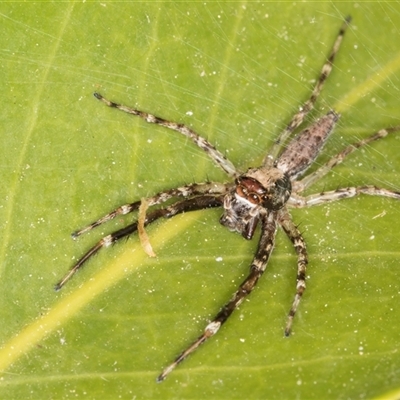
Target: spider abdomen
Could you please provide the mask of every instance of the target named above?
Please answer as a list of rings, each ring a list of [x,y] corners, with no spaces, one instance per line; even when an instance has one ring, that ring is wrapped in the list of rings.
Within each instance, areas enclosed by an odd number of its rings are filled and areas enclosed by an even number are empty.
[[[324,116],[316,121],[314,124],[300,132],[288,145],[279,157],[275,163],[275,167],[288,174],[291,178],[293,180],[306,171],[306,170],[313,162],[320,152],[340,116],[335,111],[331,110]]]

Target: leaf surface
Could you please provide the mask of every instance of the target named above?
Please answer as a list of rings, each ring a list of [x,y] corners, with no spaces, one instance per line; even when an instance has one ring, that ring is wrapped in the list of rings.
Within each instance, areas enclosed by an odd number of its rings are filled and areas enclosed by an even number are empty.
[[[186,123],[211,142],[242,170],[259,165],[268,147],[308,96],[345,15],[354,16],[330,77],[309,121],[335,107],[342,115],[336,130],[314,168],[347,145],[381,128],[399,124],[400,12],[399,3],[278,3],[234,2],[224,3],[112,2],[4,3],[0,12],[3,30],[1,50],[3,105],[1,109],[2,140],[1,153],[2,178],[0,212],[2,239],[0,247],[1,299],[0,397],[5,398],[296,398],[395,398],[400,389],[398,344],[400,335],[397,322],[400,318],[398,274],[400,205],[393,199],[364,197],[292,212],[307,242],[310,259],[308,285],[289,339],[283,338],[284,323],[295,291],[296,256],[286,237],[279,231],[274,255],[258,287],[214,338],[176,369],[162,385],[155,384],[156,375],[198,334],[245,278],[257,241],[247,242],[218,224],[220,210],[199,211],[156,223],[147,230],[158,259],[145,256],[135,236],[99,253],[59,294],[51,289],[78,257],[103,236],[131,222],[133,216],[120,217],[73,242],[69,234],[120,205],[190,182],[227,180],[204,153],[183,137],[107,107],[94,99],[93,92],[174,121]],[[400,135],[393,135],[359,151],[310,189],[310,193],[355,185],[372,184],[398,191]]]

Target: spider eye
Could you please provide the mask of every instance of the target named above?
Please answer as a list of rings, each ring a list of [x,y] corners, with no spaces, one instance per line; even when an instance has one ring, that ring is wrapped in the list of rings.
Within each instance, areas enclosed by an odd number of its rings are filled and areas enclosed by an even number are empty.
[[[270,174],[270,179],[263,184],[258,180],[248,175],[239,176],[236,180],[236,194],[243,198],[252,204],[261,206],[269,210],[278,210],[283,207],[290,197],[291,191],[291,182],[288,175],[277,170]],[[256,174],[259,170],[255,170]]]
[[[258,195],[254,193],[250,193],[249,197],[248,197],[251,202],[255,204],[260,204],[262,202],[260,196],[258,196]]]
[[[237,183],[236,189],[236,193],[241,197],[253,204],[256,205],[262,204],[262,195],[265,190],[261,185],[261,184],[254,180],[248,177],[244,178],[237,178],[236,185]],[[257,190],[259,193],[258,195]]]

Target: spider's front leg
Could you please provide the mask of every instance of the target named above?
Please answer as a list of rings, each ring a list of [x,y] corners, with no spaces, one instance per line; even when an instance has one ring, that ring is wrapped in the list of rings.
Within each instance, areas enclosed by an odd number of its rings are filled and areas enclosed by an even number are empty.
[[[165,208],[162,208],[152,211],[146,215],[143,225],[146,226],[159,219],[162,217],[169,218],[181,213],[217,207],[222,206],[224,194],[216,193],[214,194],[204,194],[183,200],[175,203]],[[86,262],[96,254],[103,248],[111,245],[121,239],[129,236],[138,231],[138,223],[137,221],[104,237],[83,255],[75,264],[55,286],[56,291],[60,290],[83,266]]]
[[[203,343],[208,339],[217,333],[220,328],[228,319],[232,313],[252,291],[256,285],[259,279],[265,270],[274,246],[277,227],[277,215],[279,211],[266,212],[259,216],[261,220],[261,228],[262,232],[258,247],[250,268],[250,273],[237,290],[230,301],[224,305],[220,311],[206,327],[203,333],[187,348],[167,367],[163,371],[156,380],[159,382],[163,381],[167,376],[180,363],[188,356],[192,353]]]
[[[145,199],[147,203],[148,207],[161,204],[175,197],[179,198],[187,198],[198,195],[217,194],[222,194],[231,190],[232,184],[226,184],[215,182],[207,182],[205,183],[195,183],[175,188],[159,193],[152,197]],[[81,229],[74,232],[71,235],[74,239],[91,230],[119,216],[138,211],[141,204],[141,200],[135,202],[123,205],[112,211],[104,216]]]

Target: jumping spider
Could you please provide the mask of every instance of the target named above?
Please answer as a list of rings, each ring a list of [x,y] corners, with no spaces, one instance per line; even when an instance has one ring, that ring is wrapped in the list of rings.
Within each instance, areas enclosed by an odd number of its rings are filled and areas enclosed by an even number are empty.
[[[265,270],[274,245],[277,228],[281,227],[291,241],[297,254],[297,280],[296,293],[288,315],[285,331],[285,337],[290,335],[293,319],[305,289],[306,269],[308,258],[304,238],[292,219],[289,209],[307,207],[352,197],[362,194],[381,196],[400,199],[400,193],[370,185],[342,188],[303,197],[301,193],[339,164],[351,153],[359,148],[399,130],[400,125],[380,130],[367,138],[348,146],[311,174],[299,179],[320,153],[323,146],[339,118],[339,114],[332,110],[285,144],[313,107],[330,72],[344,35],[351,18],[347,17],[340,29],[329,56],[324,65],[310,97],[304,104],[276,140],[260,167],[250,169],[245,172],[240,171],[220,152],[207,141],[187,126],[166,120],[148,113],[109,101],[98,93],[94,93],[95,97],[110,107],[138,116],[149,123],[160,125],[180,133],[190,139],[208,154],[212,160],[222,168],[233,181],[226,183],[212,182],[191,184],[161,192],[145,200],[148,207],[159,205],[173,198],[183,199],[163,208],[157,208],[144,215],[142,222],[143,227],[162,217],[170,218],[180,213],[223,206],[223,214],[220,219],[220,223],[232,231],[238,232],[246,239],[251,240],[259,223],[262,227],[257,250],[252,261],[249,274],[232,297],[205,328],[203,333],[189,346],[158,376],[157,381],[162,381],[181,362],[211,336],[215,335],[232,313],[252,291]],[[57,291],[95,254],[101,249],[139,230],[140,224],[140,213],[137,221],[103,238],[83,256],[59,282],[56,286]],[[120,207],[86,227],[74,233],[74,238],[120,215],[124,215],[138,210],[143,202],[137,201]]]

